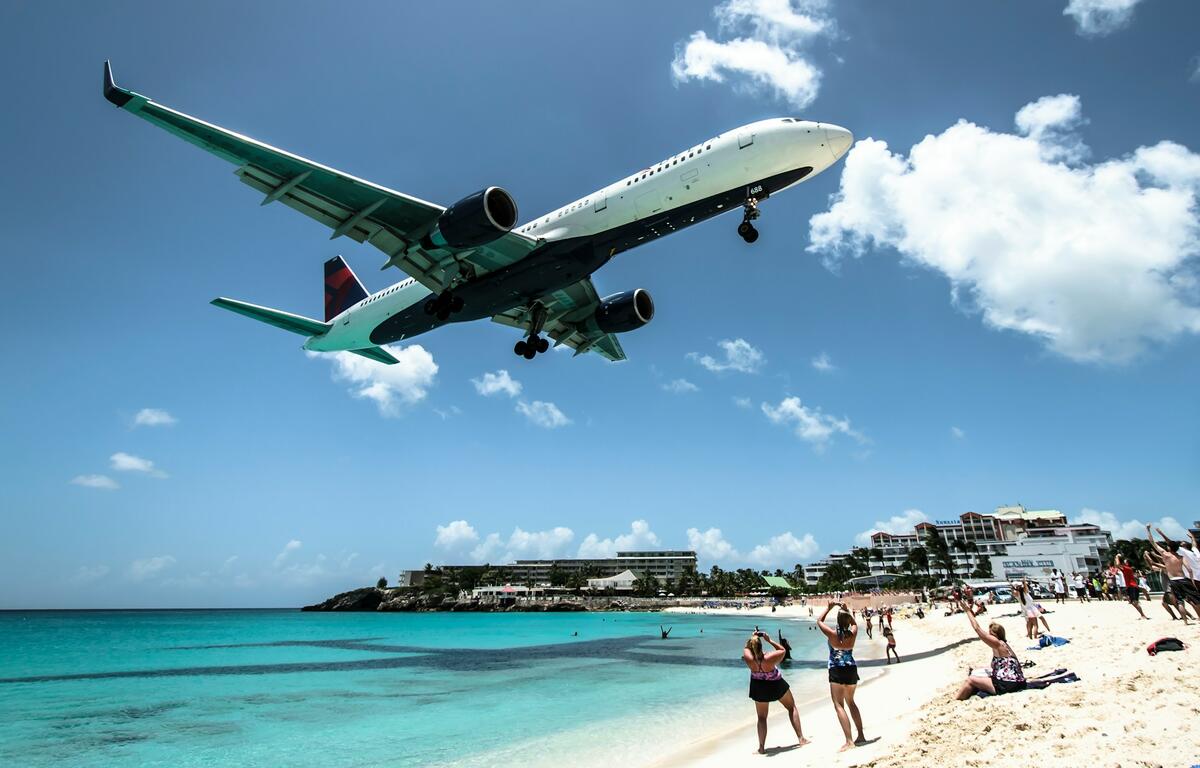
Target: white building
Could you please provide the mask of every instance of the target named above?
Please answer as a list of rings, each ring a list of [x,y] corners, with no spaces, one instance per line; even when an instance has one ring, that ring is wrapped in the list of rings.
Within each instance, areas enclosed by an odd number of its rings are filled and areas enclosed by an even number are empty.
[[[620,573],[609,577],[588,579],[587,589],[594,591],[603,591],[608,589],[612,589],[616,591],[632,591],[634,588],[634,582],[640,577],[635,573],[628,569]]]

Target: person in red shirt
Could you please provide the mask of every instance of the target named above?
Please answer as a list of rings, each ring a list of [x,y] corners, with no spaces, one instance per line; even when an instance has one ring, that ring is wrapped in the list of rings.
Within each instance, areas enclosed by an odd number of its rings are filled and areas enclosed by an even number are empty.
[[[1119,554],[1114,557],[1114,563],[1119,575],[1125,586],[1125,590],[1128,600],[1138,612],[1143,619],[1148,619],[1139,604],[1140,592],[1135,573],[1131,565],[1127,562]]]

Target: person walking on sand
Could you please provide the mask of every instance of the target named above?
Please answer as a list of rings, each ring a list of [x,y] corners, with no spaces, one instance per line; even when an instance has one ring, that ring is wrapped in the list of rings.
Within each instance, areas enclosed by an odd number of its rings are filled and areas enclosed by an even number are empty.
[[[1027,687],[1021,663],[1007,642],[1004,627],[993,621],[985,632],[964,604],[963,608],[976,634],[992,651],[991,667],[989,673],[985,675],[969,674],[956,696],[957,700],[962,701],[968,699],[978,691],[983,691],[989,694],[998,695],[1022,690]]]
[[[1124,585],[1124,591],[1128,601],[1137,611],[1142,619],[1149,620],[1139,604],[1140,592],[1136,575],[1130,564],[1123,559],[1118,553],[1114,558],[1114,566],[1116,570],[1116,576],[1119,585]]]
[[[1035,639],[1041,634],[1036,627],[1039,619],[1049,634],[1051,631],[1040,607],[1035,601],[1027,581],[1023,580],[1016,587],[1016,593],[1024,611],[1028,639]],[[968,612],[965,604],[960,602]]]
[[[892,663],[892,656],[895,656],[895,663],[899,663],[900,659],[896,650],[896,642],[894,632],[890,627],[885,629],[883,634],[887,641],[885,654],[888,664]]]
[[[839,751],[845,751],[866,743],[860,712],[854,700],[854,695],[859,679],[856,662],[853,653],[858,628],[853,618],[843,603],[830,602],[816,624],[827,639],[829,650],[828,673],[831,699],[846,741]],[[836,621],[836,628],[832,628],[824,622],[834,607],[840,607]],[[857,732],[857,738],[851,739],[851,717]]]
[[[811,742],[803,736],[800,718],[789,686],[782,676],[779,667],[786,655],[786,649],[773,641],[768,634],[756,629],[745,644],[742,659],[750,671],[749,697],[755,702],[757,717],[758,754],[766,754],[767,719],[770,702],[777,701],[784,706],[801,747]],[[763,653],[762,642],[768,643],[774,648],[771,652]]]
[[[1162,548],[1155,540],[1149,523],[1146,528],[1150,543],[1157,556],[1163,563],[1168,576],[1171,590],[1180,603],[1190,603],[1197,616],[1200,616],[1200,588],[1197,588],[1193,580],[1199,575],[1190,569],[1185,573],[1186,562],[1178,554],[1180,548],[1179,543],[1168,538],[1157,528],[1159,534],[1166,546]]]

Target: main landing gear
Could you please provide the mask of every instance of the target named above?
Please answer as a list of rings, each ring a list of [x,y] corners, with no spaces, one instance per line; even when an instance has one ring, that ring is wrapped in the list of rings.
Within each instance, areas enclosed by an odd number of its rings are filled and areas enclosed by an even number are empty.
[[[540,335],[546,320],[547,312],[544,306],[540,303],[535,303],[531,311],[532,315],[528,338],[517,341],[514,347],[514,353],[531,361],[537,354],[546,352],[550,347],[548,339]]]
[[[457,313],[463,309],[465,300],[447,290],[437,296],[427,299],[424,305],[424,310],[427,315],[436,315],[438,320],[445,321],[453,314]]]
[[[744,214],[742,223],[737,228],[738,235],[742,237],[745,242],[749,244],[756,242],[759,236],[758,230],[753,226],[752,221],[758,218],[760,214],[758,207],[756,198],[750,197],[744,203]]]

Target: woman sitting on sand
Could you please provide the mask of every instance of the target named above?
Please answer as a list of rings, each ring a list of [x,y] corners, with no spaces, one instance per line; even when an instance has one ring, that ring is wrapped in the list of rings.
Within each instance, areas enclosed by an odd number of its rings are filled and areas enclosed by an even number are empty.
[[[857,634],[857,625],[843,603],[830,602],[816,624],[827,637],[829,649],[828,676],[832,701],[845,737],[845,743],[839,751],[844,751],[866,743],[860,712],[853,698],[859,678],[853,652]],[[824,621],[834,606],[840,606],[835,629],[829,627]],[[851,740],[850,720],[846,711],[847,706],[857,731],[857,739]]]
[[[968,699],[978,691],[982,691],[995,695],[1022,690],[1027,686],[1020,662],[1007,642],[1004,627],[997,623],[991,623],[986,632],[981,628],[977,620],[964,603],[963,607],[974,630],[981,640],[990,647],[993,653],[990,672],[986,675],[969,674],[956,697],[960,701]]]
[[[803,736],[799,715],[791,692],[778,667],[787,654],[787,650],[772,640],[769,635],[756,629],[746,643],[743,653],[743,660],[750,670],[749,697],[755,701],[757,717],[758,753],[766,754],[765,742],[767,731],[767,718],[770,702],[778,701],[785,707],[801,747],[809,743]],[[770,644],[774,650],[764,654],[762,647],[764,641]]]

